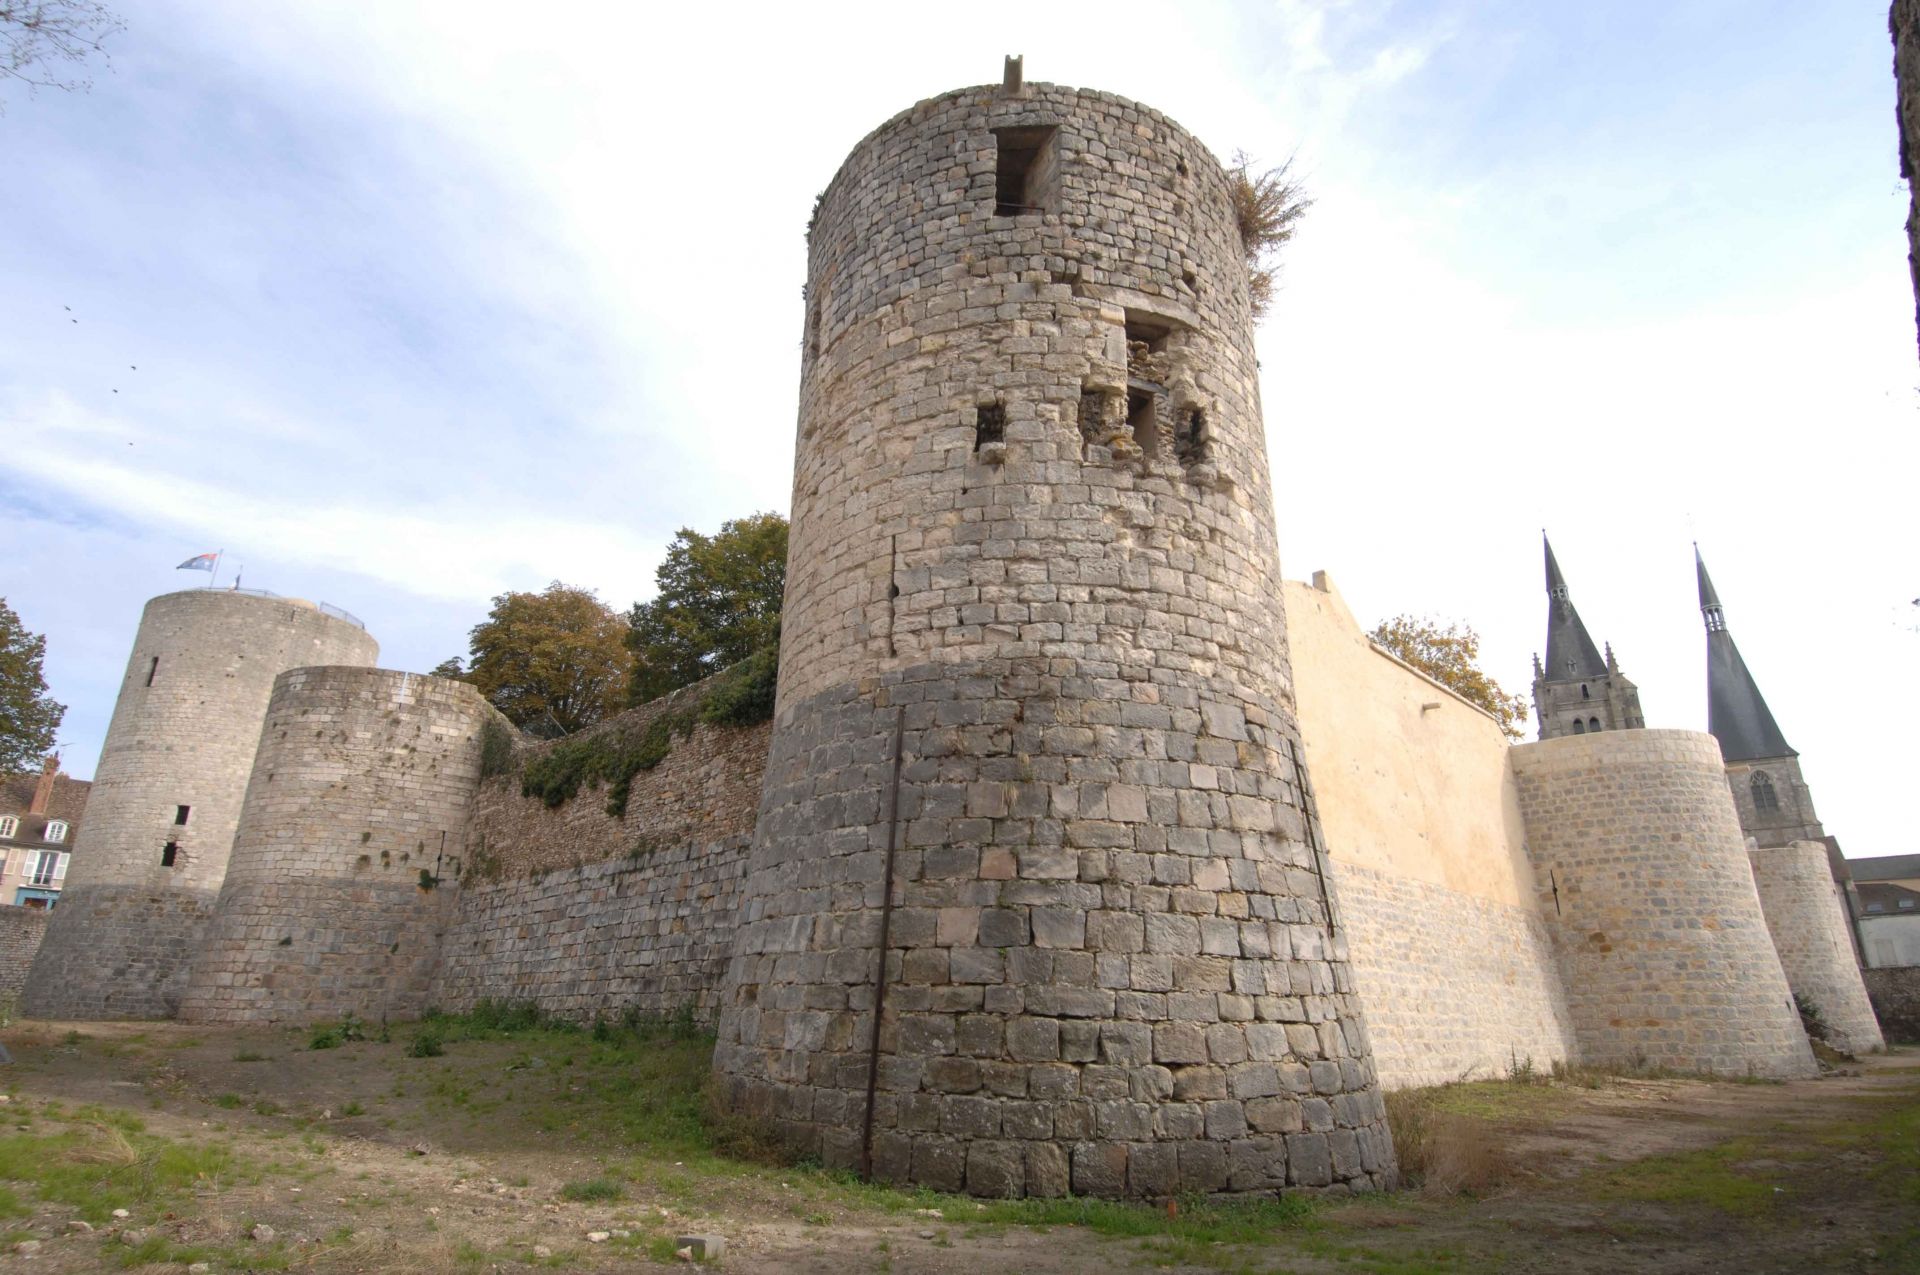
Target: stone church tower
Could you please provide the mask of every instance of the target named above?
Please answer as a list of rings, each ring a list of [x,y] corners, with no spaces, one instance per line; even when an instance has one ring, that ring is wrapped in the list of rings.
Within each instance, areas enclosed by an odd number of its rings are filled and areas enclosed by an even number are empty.
[[[1024,82],[1013,58],[1004,85],[959,90],[915,104],[860,141],[826,189],[809,235],[809,277],[778,709],[734,954],[722,988],[714,1069],[724,1102],[790,1149],[887,1180],[991,1196],[1139,1196],[1388,1184],[1395,1163],[1299,748],[1244,258],[1229,177],[1202,143],[1158,111],[1106,93]]]
[[[1695,553],[1699,599],[1708,640],[1709,731],[1720,743],[1743,831],[1763,848],[1783,846],[1795,841],[1821,841],[1825,835],[1799,767],[1797,753],[1788,745],[1728,629],[1721,604],[1696,546]]]
[[[1542,740],[1607,730],[1636,729],[1645,727],[1636,686],[1622,674],[1609,645],[1603,658],[1570,600],[1568,587],[1543,532],[1547,592],[1550,600],[1545,664],[1535,655],[1533,693]]]

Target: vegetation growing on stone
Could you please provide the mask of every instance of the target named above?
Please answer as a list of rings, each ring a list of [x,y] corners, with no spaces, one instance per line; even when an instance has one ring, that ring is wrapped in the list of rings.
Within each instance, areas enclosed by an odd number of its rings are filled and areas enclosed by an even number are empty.
[[[1279,251],[1290,241],[1299,222],[1313,203],[1300,180],[1291,173],[1292,158],[1273,168],[1256,172],[1255,161],[1244,152],[1236,152],[1233,163],[1227,168],[1229,192],[1248,270],[1252,316],[1257,320],[1268,312],[1277,284]]]
[[[481,752],[480,761],[480,776],[482,780],[510,772],[513,762],[513,736],[508,727],[496,719],[489,717],[482,725],[480,737]]]

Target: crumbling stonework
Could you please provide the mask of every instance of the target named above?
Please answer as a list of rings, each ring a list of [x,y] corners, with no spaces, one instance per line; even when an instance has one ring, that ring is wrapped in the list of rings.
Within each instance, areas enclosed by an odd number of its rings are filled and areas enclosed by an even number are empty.
[[[1770,1077],[1811,1076],[1816,1068],[1760,907],[1717,741],[1710,735],[1678,730],[1636,730],[1563,737],[1514,747],[1511,754],[1541,901],[1562,973],[1582,1061],[1601,1064],[1649,1064],[1681,1070]]]
[[[65,887],[28,980],[22,1010],[37,1017],[106,1018],[169,1017],[178,1006],[189,964],[221,886],[274,682],[283,670],[315,664],[372,665],[379,646],[362,628],[305,602],[226,591],[190,590],[153,598],[143,614],[88,800],[87,817]]]
[[[1908,1045],[1920,1044],[1920,966],[1898,966],[1866,969],[1863,976],[1876,1017],[1888,1041]]]
[[[723,991],[715,1072],[732,1107],[798,1151],[894,1180],[994,1196],[1369,1187],[1392,1181],[1395,1165],[1342,937],[1331,933],[1325,872],[1304,807],[1243,256],[1224,171],[1202,145],[1158,112],[1107,94],[1034,85],[957,91],[916,105],[861,142],[826,191],[810,240],[809,311],[778,711],[736,946]],[[1129,340],[1164,354],[1149,382]]]
[[[1862,978],[1838,884],[1834,881],[1824,843],[1800,841],[1781,847],[1749,851],[1755,883],[1773,943],[1794,996],[1816,1008],[1832,1033],[1831,1044],[1848,1052],[1864,1052],[1885,1046]]]
[[[478,692],[463,682],[388,670],[342,667],[292,669],[277,680],[216,913],[192,966],[179,1017],[199,1022],[307,1022],[352,1012],[369,1018],[414,1017],[425,1007],[452,896],[465,866],[468,822],[479,779],[482,727],[499,715]]]

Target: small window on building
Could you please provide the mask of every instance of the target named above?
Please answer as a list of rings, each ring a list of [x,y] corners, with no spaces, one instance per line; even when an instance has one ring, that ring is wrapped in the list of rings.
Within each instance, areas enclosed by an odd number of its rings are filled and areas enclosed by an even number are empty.
[[[1583,683],[1580,688],[1583,701],[1584,700],[1590,699],[1589,685]]]
[[[977,453],[985,444],[1005,442],[1006,413],[1004,405],[997,402],[978,406],[976,410],[976,434],[974,448]]]
[[[1202,409],[1194,408],[1186,412],[1176,425],[1174,444],[1176,459],[1184,465],[1193,465],[1208,459],[1211,451],[1205,414]]]
[[[66,821],[58,820],[51,820],[46,824],[43,839],[46,841],[56,843],[64,842],[68,834],[69,826]]]
[[[1904,909],[1911,909],[1915,907],[1915,901],[1911,899],[1907,899],[1903,898],[1898,901],[1899,908]]]
[[[0,816],[0,837],[9,838],[16,836],[18,828],[18,820],[17,816]]]
[[[26,864],[26,880],[30,885],[43,887],[52,886],[64,879],[68,854],[59,851],[43,850],[29,854]]]
[[[173,822],[175,826],[184,826],[188,823],[191,809],[190,805],[177,805]]]
[[[1596,717],[1588,719],[1588,728],[1590,733],[1599,733],[1602,729],[1601,724]]]
[[[176,841],[169,840],[164,844],[161,858],[162,866],[169,867],[175,866],[178,850],[178,845]]]
[[[145,681],[145,685],[149,687],[153,685],[157,670],[159,660],[159,656],[153,656],[151,660],[148,672]]]
[[[994,130],[996,145],[996,216],[1010,216],[1057,211],[1058,163],[1057,129],[1051,126],[1002,128]]]
[[[1572,723],[1572,730],[1575,735],[1583,735],[1586,731],[1585,723],[1576,717]]]
[[[1865,910],[1870,913],[1879,913],[1885,910],[1883,903],[1877,902],[1870,902],[1865,905]]]
[[[1750,780],[1750,790],[1754,808],[1758,811],[1769,811],[1778,810],[1779,806],[1776,790],[1769,775],[1763,771],[1754,771]]]

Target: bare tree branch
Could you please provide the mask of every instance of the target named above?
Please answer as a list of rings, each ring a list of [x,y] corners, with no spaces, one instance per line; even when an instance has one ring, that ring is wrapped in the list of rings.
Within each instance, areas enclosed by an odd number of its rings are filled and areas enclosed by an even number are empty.
[[[118,14],[95,0],[0,0],[0,81],[13,80],[26,84],[30,92],[42,88],[85,91],[93,84],[85,66],[96,54],[104,61],[110,61],[103,42],[126,27]]]

